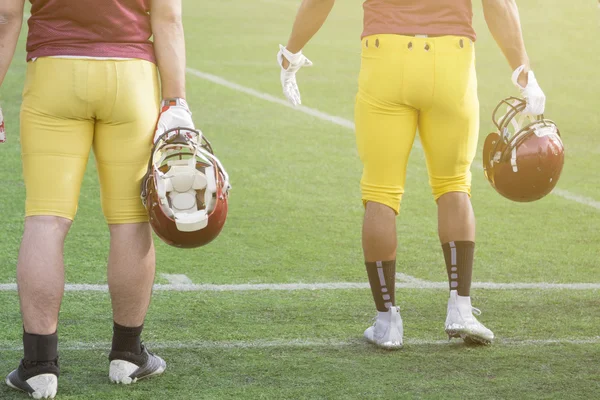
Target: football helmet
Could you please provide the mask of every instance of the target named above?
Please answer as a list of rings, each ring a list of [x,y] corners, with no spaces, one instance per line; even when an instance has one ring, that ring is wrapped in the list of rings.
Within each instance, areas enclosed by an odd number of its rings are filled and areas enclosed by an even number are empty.
[[[525,100],[513,97],[509,97],[501,101],[495,109],[492,116],[492,120],[498,131],[488,135],[484,143],[483,156],[483,165],[485,176],[498,193],[511,200],[519,202],[528,202],[537,200],[542,198],[552,191],[558,182],[564,163],[564,148],[558,127],[553,121],[546,119],[541,115],[536,117],[523,113],[527,105]],[[499,116],[503,111],[506,106],[506,114]]]
[[[220,161],[216,157],[210,144],[200,131],[179,127],[165,132],[156,140],[151,154],[147,173],[143,180],[141,193],[142,201],[148,213],[151,225],[155,233],[167,244],[182,248],[193,248],[206,245],[218,236],[225,223],[228,210],[228,194],[230,187],[228,175]]]

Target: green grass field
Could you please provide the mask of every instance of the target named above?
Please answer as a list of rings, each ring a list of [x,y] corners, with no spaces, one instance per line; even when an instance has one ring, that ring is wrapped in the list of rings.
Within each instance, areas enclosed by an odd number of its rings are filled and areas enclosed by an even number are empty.
[[[531,0],[519,2],[526,42],[537,78],[548,97],[547,116],[559,123],[567,150],[566,164],[556,193],[532,204],[514,204],[500,197],[483,178],[480,154],[473,168],[473,202],[478,220],[474,305],[484,312],[479,319],[495,332],[498,341],[487,347],[467,347],[457,341],[448,343],[443,330],[446,302],[446,273],[436,233],[436,210],[428,186],[423,151],[413,149],[399,224],[398,272],[403,274],[396,293],[405,323],[405,348],[395,353],[376,350],[361,339],[374,314],[360,247],[362,207],[359,192],[360,166],[351,129],[266,99],[259,92],[282,99],[275,57],[278,43],[286,43],[299,0],[226,0],[203,2],[186,0],[184,19],[188,45],[188,98],[197,125],[206,133],[231,176],[233,187],[227,226],[219,238],[207,248],[180,251],[157,242],[157,283],[170,283],[162,274],[184,274],[195,284],[213,284],[190,291],[156,290],[146,324],[144,340],[170,364],[165,375],[126,388],[108,384],[108,353],[112,326],[108,293],[90,290],[70,291],[65,295],[60,321],[61,357],[60,399],[297,399],[402,398],[485,399],[524,398],[592,399],[600,393],[600,154],[599,10],[594,0]],[[351,121],[360,59],[361,1],[339,1],[325,27],[305,50],[315,67],[300,71],[299,82],[304,106]],[[18,134],[18,114],[25,69],[24,32],[19,50],[0,93],[10,142],[0,146],[0,285],[15,283],[15,267],[22,229],[25,190],[22,181]],[[94,162],[90,162],[81,194],[78,214],[66,244],[67,283],[105,285],[108,235],[101,211]],[[485,27],[480,3],[474,0],[481,117],[480,149],[492,126],[490,112],[501,98],[516,94],[510,82],[510,70]],[[0,375],[15,368],[21,354],[21,328],[17,292],[9,284],[0,289]],[[0,385],[0,399],[18,399],[24,396]],[[362,284],[362,288],[349,289],[343,283]]]

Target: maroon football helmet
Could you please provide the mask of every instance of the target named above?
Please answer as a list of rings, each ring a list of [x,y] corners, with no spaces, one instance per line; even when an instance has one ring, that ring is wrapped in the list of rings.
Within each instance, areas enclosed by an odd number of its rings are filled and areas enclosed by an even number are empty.
[[[485,141],[483,151],[483,165],[485,176],[498,193],[511,200],[521,202],[528,202],[540,199],[552,191],[558,182],[564,163],[564,149],[559,130],[555,123],[541,116],[535,117],[523,114],[526,104],[525,100],[511,97],[501,101],[493,112],[492,119],[498,131],[488,135]],[[498,118],[499,113],[506,107],[506,113]]]
[[[156,234],[167,244],[182,248],[193,248],[206,245],[218,236],[225,223],[228,210],[228,192],[230,188],[228,176],[220,161],[215,157],[212,147],[201,132],[185,128],[176,128],[166,132],[155,142],[151,155],[147,173],[143,180],[141,196],[149,216],[151,226]]]

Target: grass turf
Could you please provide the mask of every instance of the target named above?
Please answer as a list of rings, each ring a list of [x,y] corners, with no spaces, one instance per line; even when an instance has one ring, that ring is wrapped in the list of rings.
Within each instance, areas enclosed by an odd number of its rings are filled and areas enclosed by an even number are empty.
[[[158,349],[170,364],[166,376],[128,388],[107,385],[106,348],[62,351],[61,398],[271,398],[592,398],[598,391],[598,340],[577,344],[509,343],[505,340],[587,339],[597,337],[600,318],[598,291],[504,291],[474,290],[474,303],[485,311],[481,318],[501,340],[487,349],[441,344],[410,345],[410,341],[443,341],[444,290],[403,290],[398,294],[406,327],[407,348],[395,354],[376,350],[359,340],[374,313],[368,290],[226,293],[155,293],[144,336],[149,343],[199,343],[200,349]],[[182,251],[157,243],[157,272],[186,274],[195,283],[365,282],[366,278],[361,260],[360,229],[362,210],[358,185],[360,171],[353,131],[188,75],[188,95],[196,123],[205,131],[232,177],[231,209],[226,228],[218,240],[202,250]],[[503,199],[490,188],[479,169],[473,168],[473,202],[479,222],[474,280],[500,282],[600,282],[600,210],[552,195],[533,204],[514,204]],[[547,116],[559,123],[567,149],[567,162],[558,188],[594,199],[600,199],[598,127],[600,43],[596,41],[598,17],[594,1],[534,0],[519,3],[526,41],[536,74],[548,97]],[[274,58],[278,43],[286,41],[298,1],[272,0],[255,1],[223,0],[214,3],[184,1],[189,66],[272,95],[280,94],[278,71]],[[304,104],[351,120],[359,61],[360,4],[338,1],[329,21],[305,52],[316,64],[298,74]],[[25,191],[21,176],[17,120],[25,66],[23,34],[19,51],[0,93],[10,140],[0,148],[0,210],[0,283],[15,282],[14,268],[21,234]],[[435,206],[431,198],[422,150],[413,150],[399,225],[399,271],[425,280],[443,281],[446,277],[436,233]],[[108,235],[101,212],[95,167],[91,161],[83,183],[79,212],[66,246],[67,280],[72,283],[104,283]],[[64,348],[77,347],[77,343],[105,343],[110,340],[110,305],[106,293],[68,293],[61,314],[61,338]],[[481,114],[480,149],[491,126],[490,112],[501,98],[515,93],[509,81],[510,71],[484,26],[480,5],[474,1]],[[0,371],[9,372],[19,359],[20,325],[16,292],[0,293]],[[342,342],[343,346],[308,345],[300,347],[285,345],[306,340]],[[1,386],[0,397],[10,399],[23,397]],[[231,348],[225,341],[248,344]]]

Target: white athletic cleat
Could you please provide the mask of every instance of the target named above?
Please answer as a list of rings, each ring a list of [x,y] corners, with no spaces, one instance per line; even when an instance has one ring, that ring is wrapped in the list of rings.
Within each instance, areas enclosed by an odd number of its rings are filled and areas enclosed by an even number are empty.
[[[473,344],[490,344],[494,338],[493,332],[487,328],[477,320],[473,314],[480,315],[482,311],[472,307],[470,297],[466,296],[458,296],[457,291],[452,290],[448,301],[447,314],[445,325],[445,331],[448,335],[449,339],[454,338],[462,338],[466,343]]]
[[[129,385],[136,382],[141,379],[162,374],[166,368],[166,362],[158,356],[148,351],[144,345],[142,345],[142,353],[139,355],[127,352],[120,352],[112,351],[110,355],[109,378],[113,383]]]
[[[366,329],[363,336],[370,342],[381,348],[392,350],[401,348],[403,345],[403,325],[399,307],[393,306],[386,312],[378,312],[378,314],[373,325]]]
[[[22,362],[18,369],[11,372],[6,379],[6,384],[10,387],[27,393],[35,399],[54,399],[57,393],[58,381],[57,375],[53,373],[41,373],[32,377],[24,367]],[[58,367],[56,367],[56,371],[58,371]]]

